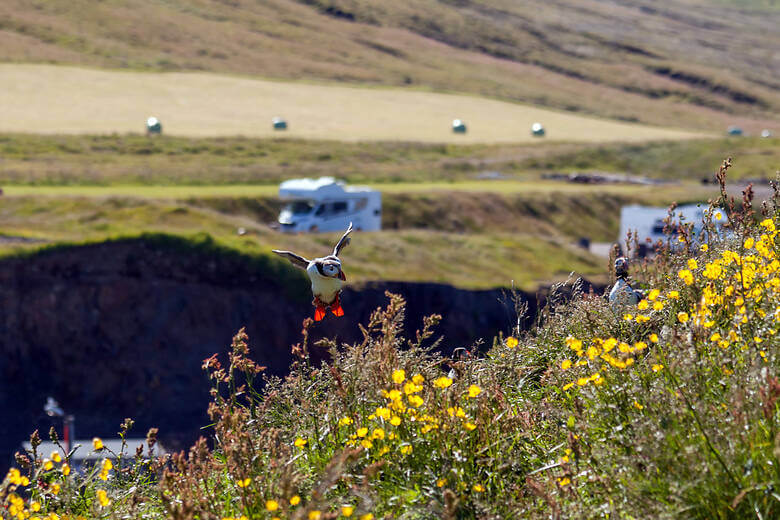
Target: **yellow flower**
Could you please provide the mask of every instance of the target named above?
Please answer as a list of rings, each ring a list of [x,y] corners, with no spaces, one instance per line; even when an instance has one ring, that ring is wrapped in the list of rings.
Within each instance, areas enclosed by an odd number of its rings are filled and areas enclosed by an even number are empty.
[[[67,464],[63,464],[61,470],[63,474],[63,475],[67,476],[70,474],[71,470],[70,466]]]
[[[422,405],[424,401],[420,396],[416,395],[412,395],[408,397],[409,404],[414,407],[417,408]]]
[[[629,313],[627,313],[623,315],[623,319],[626,321],[632,321],[633,319],[633,315]]]
[[[445,376],[444,376],[437,378],[434,383],[435,386],[442,389],[445,389],[452,385],[453,380]]]
[[[354,510],[354,507],[350,506],[342,506],[341,509],[341,515],[345,517],[349,517],[353,514]]]
[[[506,339],[506,346],[511,349],[511,348],[515,348],[518,344],[519,343],[517,339],[511,336]]]
[[[464,425],[464,426],[468,431],[472,431],[478,427],[474,424],[470,422],[466,422]]]
[[[301,500],[300,496],[298,495],[293,495],[289,500],[290,505],[295,506],[299,504]]]
[[[308,520],[320,520],[321,516],[321,512],[318,510],[313,510],[308,513]]]
[[[652,366],[652,370],[653,372],[657,372],[663,369],[664,367],[664,365],[660,364],[653,364]]]
[[[40,503],[36,501],[34,501],[30,503],[30,509],[35,512],[36,512],[40,511],[41,507]]]
[[[647,348],[647,344],[645,342],[639,341],[634,344],[634,349],[639,351],[643,350]]]
[[[572,366],[572,363],[569,359],[565,360],[561,363],[561,367],[563,370],[567,370],[568,369]]]
[[[678,272],[678,277],[684,281],[686,285],[692,285],[694,281],[694,279],[693,275],[691,271],[687,269],[683,269]]]
[[[658,343],[659,339],[657,335],[658,334],[652,333],[649,337],[650,342],[654,343]]]
[[[697,259],[692,258],[687,260],[687,265],[690,270],[694,270],[698,268],[698,264],[696,260]]]
[[[404,455],[406,455],[412,452],[413,451],[413,447],[410,445],[405,445],[400,447],[400,452]]]
[[[577,385],[581,386],[585,386],[590,380],[589,378],[582,377],[577,380]]]
[[[767,230],[771,232],[775,231],[775,225],[772,219],[766,219],[760,223],[761,226],[766,228]]]
[[[653,310],[658,311],[662,310],[664,306],[663,302],[659,301],[655,301],[653,305]]]
[[[398,369],[393,372],[392,377],[393,381],[397,384],[402,384],[405,379],[405,371],[402,369]]]
[[[266,510],[270,512],[275,511],[279,508],[279,504],[276,500],[270,499],[265,502],[265,506]]]
[[[380,428],[377,428],[373,430],[371,438],[373,439],[377,439],[381,440],[385,438],[385,434],[384,430]]]
[[[640,310],[645,310],[649,308],[649,304],[648,300],[644,299],[637,304],[637,308]]]
[[[43,466],[44,470],[48,471],[53,469],[53,463],[52,461],[48,459],[44,459],[43,464]]]
[[[720,220],[722,219],[722,214],[720,212],[716,212],[713,217],[714,219],[719,221]]]
[[[635,319],[637,323],[644,323],[650,320],[651,319],[647,316],[643,315],[637,315]]]
[[[367,513],[365,514],[360,516],[359,519],[360,520],[372,520],[374,519],[374,515],[371,513]]]
[[[447,483],[447,479],[445,478],[441,478],[436,481],[436,483],[437,487],[441,487],[440,488],[446,485]]]
[[[704,252],[708,251],[709,248],[707,244],[705,243],[706,244],[702,244],[699,249],[700,249],[700,251]]]
[[[660,291],[657,289],[652,289],[649,293],[647,297],[647,299],[651,301],[655,301],[658,297],[660,295]]]
[[[302,448],[307,444],[307,440],[303,439],[299,437],[294,441],[294,446],[298,448]]]
[[[469,398],[476,398],[482,391],[480,387],[473,384],[469,386],[468,390],[468,394]]]
[[[571,482],[569,478],[567,477],[563,477],[565,478],[558,478],[558,480],[557,481],[560,486],[563,487],[567,486]]]
[[[686,323],[689,319],[689,315],[685,312],[678,312],[677,317],[679,322],[684,323]]]
[[[402,422],[400,417],[396,416],[392,416],[392,417],[390,420],[391,425],[395,426],[399,426],[401,423]]]
[[[102,507],[106,507],[110,504],[110,500],[108,499],[107,494],[105,490],[101,489],[97,491],[97,497],[99,502]]]
[[[368,433],[368,428],[364,427],[357,429],[357,436],[363,438],[361,437],[365,437]]]
[[[93,441],[93,446],[96,451],[100,450],[104,448],[103,441],[98,437],[94,437],[92,443]]]
[[[675,299],[673,300],[679,299],[679,292],[675,290],[673,290],[669,292],[668,297],[671,299]]]
[[[370,449],[373,447],[373,443],[369,440],[368,439],[364,439],[359,443],[366,449]]]
[[[424,383],[424,378],[422,375],[418,374],[417,374],[412,377],[412,382],[416,385],[422,385],[423,381]]]
[[[485,487],[480,484],[476,484],[472,486],[472,490],[475,492],[480,493],[485,491]]]
[[[637,409],[641,411],[644,407],[644,406],[640,404],[640,403],[635,400],[633,404]]]
[[[389,409],[385,407],[380,407],[375,410],[375,415],[385,420],[389,420],[391,415],[391,413]]]
[[[754,245],[754,240],[752,237],[748,237],[745,241],[744,244],[744,248],[747,249],[752,249]]]
[[[345,426],[353,424],[353,420],[349,417],[346,417],[346,416],[339,420],[339,426]]]
[[[249,478],[244,478],[246,479],[241,479],[237,481],[237,486],[240,488],[247,488],[251,483],[251,479]]]
[[[50,457],[54,462],[59,463],[63,460],[62,459],[58,451],[53,451]]]

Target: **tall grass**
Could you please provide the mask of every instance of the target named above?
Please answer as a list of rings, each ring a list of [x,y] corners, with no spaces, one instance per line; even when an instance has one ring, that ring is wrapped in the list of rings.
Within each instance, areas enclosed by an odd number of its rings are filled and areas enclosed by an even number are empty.
[[[63,473],[64,452],[59,463],[29,453],[2,483],[2,500],[23,516],[90,514],[111,517],[311,519],[343,518],[776,518],[780,513],[780,407],[780,342],[777,338],[780,302],[780,192],[755,215],[749,189],[740,203],[726,198],[726,188],[716,204],[728,212],[730,234],[718,236],[709,211],[702,234],[694,236],[692,223],[679,223],[679,233],[657,247],[657,257],[637,266],[632,273],[647,294],[637,305],[619,307],[574,285],[566,300],[554,297],[531,331],[499,335],[484,353],[474,347],[449,360],[434,352],[437,315],[427,318],[410,340],[403,333],[404,300],[389,293],[387,308],[377,309],[363,329],[363,341],[349,346],[327,340],[312,345],[307,337],[311,320],[304,321],[301,342],[292,348],[296,358],[287,378],[262,378],[262,368],[251,361],[247,335],[238,332],[224,362],[217,354],[203,363],[212,381],[211,441],[200,440],[191,450],[155,464],[157,483],[131,486],[106,470],[107,480]],[[328,349],[330,360],[317,367],[310,362],[312,349]],[[723,182],[728,169],[725,164],[718,177]],[[140,472],[138,463],[127,474]]]

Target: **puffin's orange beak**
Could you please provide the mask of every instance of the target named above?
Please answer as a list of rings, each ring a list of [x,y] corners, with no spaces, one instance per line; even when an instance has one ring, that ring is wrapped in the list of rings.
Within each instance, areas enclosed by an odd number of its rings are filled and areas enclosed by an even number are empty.
[[[343,271],[340,270],[338,276],[342,281],[346,281],[346,278],[343,272]]]

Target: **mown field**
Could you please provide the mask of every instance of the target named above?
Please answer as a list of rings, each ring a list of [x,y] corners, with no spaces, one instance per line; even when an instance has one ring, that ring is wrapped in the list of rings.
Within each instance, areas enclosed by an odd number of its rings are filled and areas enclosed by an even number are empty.
[[[232,136],[269,137],[280,133],[272,128],[271,121],[274,116],[283,116],[290,124],[284,134],[296,138],[348,141],[392,141],[474,143],[529,142],[535,140],[530,131],[533,122],[542,122],[546,128],[546,141],[639,141],[701,137],[701,133],[613,121],[472,96],[393,89],[365,88],[272,81],[202,73],[138,73],[97,70],[59,66],[0,64],[0,111],[5,115],[0,122],[0,131],[11,132],[93,134],[123,133],[143,130],[147,116],[154,115],[162,121],[164,132],[180,136]],[[455,117],[464,120],[469,128],[466,134],[453,134],[451,124]]]
[[[272,0],[261,2],[210,0],[153,2],[125,0],[98,3],[87,0],[59,3],[7,0],[0,5],[0,61],[72,64],[127,70],[219,72],[291,80],[312,80],[464,93],[661,126],[671,125],[721,132],[730,124],[740,124],[753,134],[768,126],[778,130],[780,70],[775,51],[778,46],[778,8],[770,2],[728,2],[720,0],[673,0],[656,7],[639,3],[566,0],[560,2],[499,0],[488,3],[463,1],[407,0],[389,3],[373,0]],[[162,88],[143,83],[139,88],[146,93]],[[47,89],[43,81],[29,83]],[[213,98],[207,105],[226,101]]]

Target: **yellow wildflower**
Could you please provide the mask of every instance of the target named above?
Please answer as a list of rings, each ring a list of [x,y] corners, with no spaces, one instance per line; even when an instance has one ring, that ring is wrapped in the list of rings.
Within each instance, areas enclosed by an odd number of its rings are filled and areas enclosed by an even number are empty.
[[[571,361],[567,359],[562,362],[561,367],[564,370],[566,370],[570,368],[572,364],[572,362]]]
[[[658,343],[659,339],[657,335],[658,334],[652,333],[649,337],[650,342],[654,343]]]
[[[357,429],[357,436],[363,438],[361,437],[365,437],[368,433],[368,428],[364,427]]]
[[[341,515],[345,517],[349,517],[353,514],[354,510],[354,507],[350,506],[342,506],[341,509]]]
[[[643,299],[637,304],[637,308],[640,310],[645,310],[649,308],[649,301],[645,299]]]
[[[393,381],[397,384],[402,384],[405,379],[405,371],[402,369],[398,369],[393,372],[392,377]]]
[[[414,384],[418,385],[422,385],[424,381],[424,377],[422,375],[418,374],[417,374],[413,376],[412,381]]]
[[[509,348],[513,348],[517,346],[519,342],[516,338],[509,336],[506,340],[506,346]]]
[[[98,437],[94,437],[92,443],[93,441],[93,447],[96,451],[100,450],[104,448],[103,441]]]
[[[420,407],[424,402],[424,401],[420,396],[416,395],[412,395],[408,397],[408,400],[410,405],[416,408]]]
[[[59,463],[63,460],[62,459],[58,451],[53,451],[50,457],[54,462]]]
[[[444,376],[437,378],[434,383],[434,386],[439,387],[437,388],[445,389],[452,385],[453,380],[448,377]]]
[[[321,511],[317,510],[313,510],[308,513],[308,520],[320,520],[321,516]]]
[[[652,366],[652,370],[653,372],[657,372],[663,369],[664,367],[664,365],[660,364],[653,364]]]
[[[377,439],[381,440],[385,438],[385,433],[383,429],[381,428],[377,428],[373,430],[371,437],[373,439]]]
[[[692,285],[694,281],[694,279],[693,275],[691,271],[687,269],[683,269],[678,272],[678,277],[683,280],[686,285]]]
[[[447,479],[445,478],[441,478],[436,481],[436,483],[437,487],[441,487],[440,488],[446,485],[447,483]]]
[[[239,479],[236,483],[239,488],[248,488],[251,483],[251,479],[249,478],[245,478],[243,479]]]
[[[406,455],[412,452],[413,451],[413,447],[410,445],[405,445],[400,447],[400,452],[404,455]]]
[[[353,419],[352,419],[349,417],[345,416],[339,420],[339,426],[347,426],[353,424]]]
[[[390,420],[391,425],[396,426],[400,425],[401,423],[402,422],[400,417],[396,416],[392,416],[392,417]]]
[[[649,293],[647,297],[647,299],[651,301],[655,301],[658,297],[660,295],[660,291],[657,289],[652,289]]]
[[[372,520],[374,519],[374,515],[371,513],[367,513],[365,514],[360,516],[359,519],[360,520]]]
[[[53,463],[52,461],[48,459],[44,459],[43,464],[43,466],[44,470],[48,471],[53,469]]]
[[[658,311],[662,310],[664,306],[663,302],[659,301],[655,301],[653,305],[653,310]]]
[[[639,402],[635,400],[633,404],[637,409],[641,411],[644,407],[644,406],[639,403]]]
[[[299,437],[294,441],[294,446],[301,449],[307,444],[307,440],[306,440]]]
[[[301,500],[300,496],[298,495],[293,495],[289,500],[290,505],[295,506],[299,504]]]
[[[707,244],[705,243],[706,244],[702,244],[699,249],[700,249],[700,251],[704,252],[708,251],[709,248]]]
[[[475,492],[480,493],[485,491],[485,487],[480,484],[476,484],[472,486],[472,490]]]
[[[571,480],[567,477],[562,477],[564,478],[558,478],[557,480],[558,484],[562,487],[564,487],[570,484]]]
[[[105,490],[101,489],[97,491],[97,497],[99,502],[102,507],[106,507],[110,504],[110,500],[108,499],[107,494]]]
[[[64,476],[68,476],[70,474],[71,470],[70,466],[67,463],[62,465],[61,470]]]
[[[279,504],[276,500],[270,499],[265,502],[265,506],[266,510],[270,512],[275,511],[279,508]]]
[[[686,323],[689,319],[689,317],[688,313],[684,312],[678,312],[677,317],[678,321],[682,323]]]
[[[691,258],[687,260],[687,265],[690,270],[694,270],[698,268],[698,264],[696,260],[697,259]]]
[[[466,422],[464,425],[464,426],[468,431],[472,431],[478,427],[474,424],[470,422]]]
[[[623,315],[623,319],[626,321],[632,321],[633,319],[633,315],[629,313],[626,313]]]
[[[468,394],[469,398],[476,398],[482,391],[480,387],[473,384],[469,386],[468,390]]]
[[[754,240],[752,237],[748,237],[745,241],[744,244],[744,248],[747,249],[752,249],[754,245]]]
[[[668,297],[668,298],[676,300],[677,299],[679,299],[679,291],[673,290],[669,292]]]

